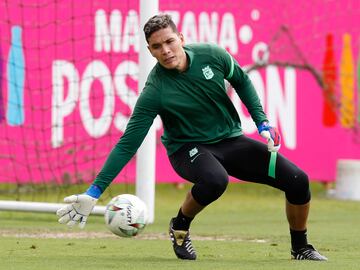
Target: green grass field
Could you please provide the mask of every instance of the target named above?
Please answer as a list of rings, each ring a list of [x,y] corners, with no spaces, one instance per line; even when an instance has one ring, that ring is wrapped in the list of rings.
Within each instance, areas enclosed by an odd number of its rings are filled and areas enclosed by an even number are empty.
[[[275,269],[328,269],[359,269],[359,249],[360,202],[340,201],[326,198],[324,190],[320,184],[313,183],[311,187],[313,192],[312,207],[309,220],[308,238],[321,252],[329,258],[329,262],[290,261],[290,241],[286,219],[284,213],[284,203],[283,194],[270,188],[252,184],[230,184],[225,194],[217,201],[204,210],[192,224],[192,239],[198,254],[198,261],[181,261],[176,259],[166,233],[170,217],[176,214],[189,186],[182,190],[175,189],[173,185],[157,185],[156,190],[156,212],[154,224],[148,225],[143,233],[136,238],[130,239],[121,238],[111,234],[104,225],[103,217],[91,216],[85,229],[81,231],[77,228],[71,229],[57,223],[57,217],[53,214],[9,212],[0,212],[0,269],[40,270],[47,269],[97,269],[196,269]]]

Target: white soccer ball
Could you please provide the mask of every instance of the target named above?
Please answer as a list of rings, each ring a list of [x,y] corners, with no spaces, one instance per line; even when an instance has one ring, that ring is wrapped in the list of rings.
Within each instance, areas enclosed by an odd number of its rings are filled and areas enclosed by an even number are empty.
[[[132,237],[138,235],[145,227],[147,223],[148,214],[146,205],[141,199],[134,195],[130,194],[122,194],[115,197],[107,204],[104,217],[105,217],[105,223],[108,229],[115,234],[122,237]]]

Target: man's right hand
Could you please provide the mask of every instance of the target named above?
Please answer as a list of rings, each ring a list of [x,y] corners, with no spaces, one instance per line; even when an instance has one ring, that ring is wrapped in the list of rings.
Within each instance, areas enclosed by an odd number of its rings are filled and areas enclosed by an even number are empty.
[[[66,223],[68,226],[73,227],[78,222],[81,229],[85,227],[87,219],[96,204],[98,199],[86,194],[79,194],[77,195],[72,195],[64,198],[64,202],[69,204],[57,210],[56,214],[59,216],[59,223],[64,224]]]
[[[88,189],[85,193],[81,194],[73,195],[64,198],[64,202],[69,204],[57,210],[56,214],[59,216],[59,223],[66,224],[71,227],[78,223],[81,229],[85,227],[87,219],[97,202],[102,193],[102,191],[98,186],[93,184]]]

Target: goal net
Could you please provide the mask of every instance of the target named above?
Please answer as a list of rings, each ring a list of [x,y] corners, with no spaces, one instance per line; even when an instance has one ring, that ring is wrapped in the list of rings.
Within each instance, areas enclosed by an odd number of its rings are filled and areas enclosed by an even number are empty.
[[[92,182],[112,148],[123,133],[137,98],[139,70],[138,57],[142,27],[139,23],[139,1],[93,1],[1,0],[0,5],[0,117],[0,197],[19,200],[39,200],[39,192],[42,200],[59,201],[70,192],[83,192],[85,186]],[[305,133],[315,129],[305,120],[320,114],[322,128],[336,128],[338,133],[346,132],[349,147],[359,141],[360,114],[359,109],[359,41],[360,33],[358,22],[360,15],[359,0],[338,1],[323,0],[298,2],[281,0],[271,1],[212,1],[160,0],[159,9],[172,15],[187,43],[198,42],[214,42],[227,49],[249,73],[263,103],[270,120],[279,127],[284,135],[284,151],[290,157],[303,164],[313,178],[330,181],[334,175],[334,169],[327,171],[325,167],[334,162],[335,157],[324,157],[324,167],[319,168],[305,160],[304,145],[312,139]],[[182,182],[169,166],[165,151],[158,141],[156,170],[158,182]],[[135,179],[136,163],[134,158],[124,169],[114,182],[124,184],[115,193],[129,192]],[[231,90],[229,94],[235,103],[242,119],[245,132],[251,136],[257,130]],[[297,125],[303,129],[301,141],[297,134]],[[107,200],[112,194],[113,185],[103,199]],[[161,125],[157,125],[157,137],[161,137]],[[292,92],[294,80],[298,90]],[[324,148],[314,149],[320,153]]]
[[[124,130],[137,97],[139,37],[139,3],[134,1],[0,1],[1,62],[0,121],[0,162],[2,170],[0,177],[1,192],[6,197],[18,200],[39,200],[39,192],[43,196],[40,200],[61,200],[63,196],[72,192],[83,192],[86,187],[96,176],[112,148],[118,140]],[[130,192],[135,178],[135,163],[133,159],[115,181],[123,184],[120,193]],[[107,192],[108,196],[114,195],[109,188]]]

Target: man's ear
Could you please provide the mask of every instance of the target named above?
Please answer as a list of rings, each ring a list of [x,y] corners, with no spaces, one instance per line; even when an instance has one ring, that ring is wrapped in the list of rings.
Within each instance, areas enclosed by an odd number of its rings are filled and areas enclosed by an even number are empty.
[[[186,45],[185,44],[185,42],[184,35],[180,32],[178,35],[181,41],[182,46]]]

